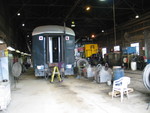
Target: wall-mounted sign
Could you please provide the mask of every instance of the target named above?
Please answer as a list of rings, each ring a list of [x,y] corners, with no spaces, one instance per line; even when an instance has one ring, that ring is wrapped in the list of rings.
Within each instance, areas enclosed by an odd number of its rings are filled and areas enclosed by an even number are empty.
[[[43,36],[39,36],[39,40],[43,40]]]
[[[66,36],[65,39],[68,40],[69,40],[69,36]]]

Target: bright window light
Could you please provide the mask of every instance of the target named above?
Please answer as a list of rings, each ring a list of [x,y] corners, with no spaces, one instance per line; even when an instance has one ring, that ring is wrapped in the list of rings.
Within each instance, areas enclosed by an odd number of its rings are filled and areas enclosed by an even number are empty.
[[[139,54],[139,43],[133,43],[132,42],[131,47],[136,47],[136,54],[140,55]]]
[[[104,56],[107,52],[107,48],[102,48],[102,56],[104,59]]]
[[[120,46],[114,46],[114,51],[120,51]]]

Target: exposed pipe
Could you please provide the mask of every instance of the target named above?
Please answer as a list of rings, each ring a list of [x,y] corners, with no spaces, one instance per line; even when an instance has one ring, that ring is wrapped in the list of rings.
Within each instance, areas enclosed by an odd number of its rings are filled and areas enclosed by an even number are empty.
[[[68,18],[73,11],[81,0],[80,0],[76,1],[76,2],[69,12],[65,18],[64,22],[66,22]]]
[[[116,24],[115,11],[115,0],[113,0],[113,16],[114,28],[114,40],[116,46]]]
[[[136,9],[132,8],[132,6],[125,0],[123,0],[130,8],[137,16],[138,13],[134,10]]]
[[[148,19],[149,21],[150,16],[150,12],[147,13],[143,15],[141,15],[141,18],[136,19],[129,21],[125,23],[123,23],[125,24],[121,26],[124,27],[130,26],[134,24],[139,23],[141,21]]]
[[[140,31],[143,31],[150,28],[150,26],[145,26],[147,27],[140,28],[136,30],[129,32],[127,33],[132,33]]]
[[[150,28],[150,26],[144,26],[146,27],[135,29],[137,30],[135,30],[127,33],[133,33],[138,31],[142,31]],[[126,29],[131,29],[129,28],[133,26],[132,25],[130,26],[125,26],[127,27],[123,26],[125,27],[120,26],[118,30],[118,32]],[[150,22],[150,20],[146,20],[141,22],[136,24],[136,25],[143,24],[146,22]],[[113,31],[111,31],[106,34],[107,35],[109,35],[113,33]],[[103,35],[104,34],[99,34],[96,36],[100,36],[99,37]]]

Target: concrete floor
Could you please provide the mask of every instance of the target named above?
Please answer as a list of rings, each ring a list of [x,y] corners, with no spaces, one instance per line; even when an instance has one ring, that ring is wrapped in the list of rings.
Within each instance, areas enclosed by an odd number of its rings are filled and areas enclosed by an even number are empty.
[[[150,98],[148,95],[135,91],[129,94],[129,100],[125,97],[122,103],[121,104],[120,99],[119,97],[115,98],[112,100],[110,95],[109,97],[108,92],[111,92],[112,86],[108,86],[105,84],[98,84],[94,82],[85,78],[77,79],[73,76],[69,76],[69,77],[64,79],[63,83],[58,83],[56,78],[54,83],[52,85],[49,81],[42,78],[36,78],[33,73],[33,70],[29,70],[28,72],[22,75],[21,76],[16,86],[17,87],[12,90],[12,99],[6,111],[1,111],[0,113],[150,113],[150,107],[148,111],[146,109]]]

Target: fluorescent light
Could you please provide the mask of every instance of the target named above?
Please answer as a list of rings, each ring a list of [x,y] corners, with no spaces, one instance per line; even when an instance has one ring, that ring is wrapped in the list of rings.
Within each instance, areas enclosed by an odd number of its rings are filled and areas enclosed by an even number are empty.
[[[24,55],[31,56],[31,54],[25,53],[24,54]]]
[[[22,56],[24,53],[25,52],[21,52]]]
[[[74,23],[73,25],[72,23],[71,27],[75,27]]]
[[[102,2],[105,1],[107,0],[105,0],[98,0]]]
[[[22,53],[27,56],[31,56],[31,54],[26,53]]]
[[[22,53],[18,50],[16,50],[17,53]]]
[[[10,51],[15,51],[15,49],[9,46],[6,48]]]
[[[5,42],[2,40],[0,40],[0,44],[3,44]]]

